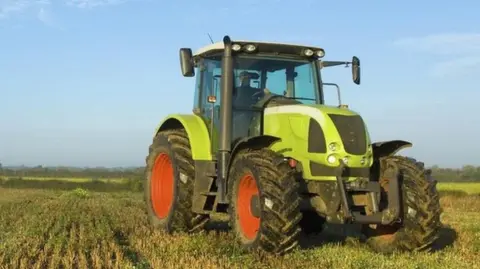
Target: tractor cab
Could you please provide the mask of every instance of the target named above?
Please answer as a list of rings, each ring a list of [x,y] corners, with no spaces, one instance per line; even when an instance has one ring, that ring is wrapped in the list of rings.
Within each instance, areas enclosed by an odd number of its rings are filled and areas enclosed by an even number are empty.
[[[324,104],[323,91],[323,85],[320,72],[322,68],[340,64],[349,64],[349,62],[330,62],[321,60],[326,53],[323,48],[300,45],[247,41],[229,41],[228,45],[223,42],[218,42],[204,47],[192,54],[191,49],[185,48],[180,49],[180,59],[182,74],[187,77],[196,76],[194,108],[194,113],[202,117],[210,128],[210,132],[215,134],[213,138],[221,133],[220,125],[222,112],[222,103],[226,106],[223,110],[229,120],[233,123],[230,129],[232,146],[239,140],[245,137],[261,135],[261,121],[265,107],[292,104],[320,105]],[[352,72],[355,83],[359,84],[360,80],[359,62],[357,57],[353,57]],[[211,150],[216,151],[215,144]]]

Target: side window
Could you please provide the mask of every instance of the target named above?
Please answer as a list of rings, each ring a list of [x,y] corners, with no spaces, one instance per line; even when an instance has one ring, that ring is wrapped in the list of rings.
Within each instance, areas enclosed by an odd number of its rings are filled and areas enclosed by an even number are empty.
[[[200,109],[201,107],[201,102],[200,98],[202,86],[201,83],[201,78],[203,74],[201,72],[201,68],[196,68],[195,71],[196,76],[194,98],[194,109]]]
[[[220,101],[221,95],[220,97],[221,91],[220,93],[221,74],[221,68],[214,68],[212,71],[212,96],[213,94],[216,98],[215,106],[216,105],[220,105]]]
[[[205,114],[206,109],[208,109],[208,104],[207,100],[208,96],[210,93],[210,86],[208,82],[209,75],[208,72],[209,72],[207,68],[206,67],[202,73],[201,86],[200,102],[202,109],[202,110]]]
[[[316,94],[317,96],[316,90],[312,67],[310,64],[304,64],[294,68],[297,75],[295,79],[295,97],[308,98],[313,100],[298,100],[305,104],[316,104]]]
[[[215,60],[205,59],[203,62],[204,66],[203,71],[201,77],[201,91],[200,98],[201,110],[204,118],[208,120],[211,119],[212,113],[212,109],[217,109],[220,104],[220,81],[221,69],[220,62]],[[210,103],[207,98],[212,95],[216,97],[215,103]],[[214,122],[218,120],[215,117]],[[216,116],[219,113],[215,113]]]
[[[205,108],[212,104],[208,102],[208,96],[212,95],[216,96],[217,100],[214,104],[219,104],[220,97],[220,93],[219,89],[220,85],[220,80],[221,70],[219,61],[208,60],[204,60],[204,69],[201,75],[201,81],[197,82],[200,88],[201,88],[200,101],[202,108]]]

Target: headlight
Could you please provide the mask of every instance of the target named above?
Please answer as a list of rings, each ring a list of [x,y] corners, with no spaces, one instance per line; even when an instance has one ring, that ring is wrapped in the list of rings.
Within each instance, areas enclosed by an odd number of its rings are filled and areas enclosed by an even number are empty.
[[[334,142],[333,142],[328,145],[328,146],[331,151],[336,151],[338,149],[338,145]]]
[[[343,164],[348,164],[349,160],[349,157],[348,156],[344,156],[346,157],[342,158],[342,161],[345,163]]]
[[[365,165],[367,160],[365,156],[361,158],[363,159],[360,160],[361,165]]]
[[[233,44],[232,46],[232,50],[237,51],[239,51],[241,49],[241,45],[237,44]]]
[[[307,56],[312,56],[314,54],[313,50],[309,49],[305,49],[307,50],[304,50],[304,54]]]
[[[251,52],[255,51],[256,47],[255,45],[251,44],[247,44],[245,47],[246,51]]]
[[[333,155],[329,155],[327,158],[327,162],[331,164],[334,164],[337,160],[337,158]]]
[[[316,53],[316,55],[320,58],[324,57],[325,56],[325,52],[322,50],[318,50]]]

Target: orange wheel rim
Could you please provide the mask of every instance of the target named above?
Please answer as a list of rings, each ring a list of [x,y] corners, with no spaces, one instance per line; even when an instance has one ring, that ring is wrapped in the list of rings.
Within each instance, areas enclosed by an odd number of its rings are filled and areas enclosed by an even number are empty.
[[[173,167],[171,161],[169,157],[166,153],[161,153],[156,157],[152,172],[151,181],[151,199],[154,211],[156,215],[160,218],[166,218],[168,215],[173,202],[174,182],[174,178]]]
[[[255,238],[260,226],[260,218],[254,216],[251,207],[251,199],[259,193],[257,185],[253,175],[247,174],[242,177],[239,183],[238,190],[237,202],[238,218],[241,230],[243,234],[247,239],[251,239]]]

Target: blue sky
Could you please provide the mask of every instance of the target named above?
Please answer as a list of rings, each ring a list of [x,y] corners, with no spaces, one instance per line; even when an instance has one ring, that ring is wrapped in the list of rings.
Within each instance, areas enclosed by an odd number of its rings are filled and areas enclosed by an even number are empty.
[[[402,152],[434,165],[457,167],[466,164],[480,165],[480,121],[477,114],[480,97],[478,82],[480,71],[480,1],[464,1],[461,6],[445,1],[369,1],[370,4],[351,2],[347,5],[308,0],[296,3],[276,0],[213,1],[107,0],[0,0],[0,160],[5,165],[38,165],[119,166],[142,165],[156,125],[170,112],[190,113],[192,107],[194,79],[181,77],[178,56],[179,47],[198,48],[209,43],[208,31],[217,42],[227,33],[234,39],[248,39],[302,43],[321,46],[326,49],[326,58],[332,60],[349,60],[353,54],[361,58],[363,83],[359,86],[352,83],[350,70],[340,67],[324,72],[324,81],[340,83],[343,102],[364,116],[373,140],[405,139],[414,142],[414,148]],[[326,100],[335,105],[335,93],[331,88]]]

